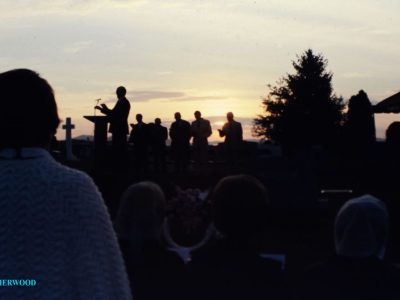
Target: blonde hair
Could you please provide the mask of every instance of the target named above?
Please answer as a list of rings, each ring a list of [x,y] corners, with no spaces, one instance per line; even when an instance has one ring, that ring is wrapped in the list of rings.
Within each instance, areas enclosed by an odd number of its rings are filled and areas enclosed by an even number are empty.
[[[153,239],[158,240],[160,238],[165,216],[165,196],[159,185],[148,181],[144,181],[132,185],[126,190],[122,196],[120,205],[115,223],[115,227],[118,235],[128,239]]]

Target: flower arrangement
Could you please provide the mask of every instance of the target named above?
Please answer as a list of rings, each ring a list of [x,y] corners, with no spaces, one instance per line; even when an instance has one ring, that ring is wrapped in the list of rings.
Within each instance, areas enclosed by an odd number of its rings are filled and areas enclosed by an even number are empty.
[[[176,243],[183,246],[191,246],[201,241],[204,236],[211,221],[210,210],[210,203],[208,197],[209,192],[194,188],[183,189],[177,185],[176,190],[176,195],[167,202],[167,218],[171,236]]]

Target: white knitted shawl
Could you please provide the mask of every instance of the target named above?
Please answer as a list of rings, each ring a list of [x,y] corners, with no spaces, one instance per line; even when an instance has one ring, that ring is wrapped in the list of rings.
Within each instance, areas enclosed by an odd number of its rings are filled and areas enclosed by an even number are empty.
[[[7,150],[0,151],[0,279],[34,279],[38,283],[33,287],[0,286],[0,299],[131,299],[130,289],[122,258],[106,207],[100,194],[90,177],[79,171],[68,168],[56,162],[45,149],[32,148],[22,150],[22,158],[17,158],[15,152]]]

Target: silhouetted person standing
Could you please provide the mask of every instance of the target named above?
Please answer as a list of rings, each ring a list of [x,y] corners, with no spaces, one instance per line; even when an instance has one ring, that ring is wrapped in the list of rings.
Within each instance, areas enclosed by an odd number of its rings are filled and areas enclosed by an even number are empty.
[[[225,137],[224,148],[228,162],[235,162],[239,155],[240,148],[243,141],[243,132],[241,123],[234,120],[234,116],[232,112],[227,112],[227,121],[229,121],[224,124],[223,128],[218,130],[220,137]]]
[[[127,136],[129,132],[128,123],[128,117],[130,109],[130,104],[126,97],[126,91],[125,87],[121,86],[117,88],[116,92],[118,100],[113,109],[109,109],[105,104],[101,104],[101,106],[96,106],[96,109],[98,109],[109,118],[110,125],[109,132],[112,133],[112,138],[113,154],[117,168],[121,168],[126,165],[127,159]]]
[[[180,171],[186,172],[189,160],[190,149],[191,127],[189,122],[181,119],[181,114],[177,111],[174,116],[176,121],[171,124],[169,135],[171,139],[171,150],[173,157],[175,161],[175,172],[182,172]]]
[[[371,184],[367,186],[376,186],[378,190],[374,194],[379,196],[382,200],[384,200],[388,207],[390,216],[389,218],[391,226],[390,231],[391,236],[389,249],[393,253],[399,253],[400,249],[400,220],[398,216],[400,215],[400,193],[399,182],[397,174],[400,167],[400,159],[399,155],[400,151],[400,122],[397,121],[390,124],[386,131],[386,142],[384,146],[384,151],[380,157],[378,168],[372,173],[371,171]]]
[[[372,147],[376,140],[376,135],[374,115],[371,103],[366,93],[361,89],[358,94],[350,98],[348,105],[347,119],[343,127],[344,132],[345,144],[346,149],[350,154],[352,159],[365,159],[368,155]]]
[[[208,137],[211,136],[212,132],[211,126],[209,121],[205,119],[201,118],[201,114],[200,111],[196,111],[194,114],[196,120],[192,122],[191,127],[191,134],[193,137],[193,141],[194,159],[197,164],[202,165],[207,162],[208,146]]]
[[[168,137],[168,132],[167,128],[161,125],[161,118],[156,118],[154,124],[151,129],[151,145],[154,161],[154,165],[155,171],[161,171],[165,172],[166,168],[166,141]]]
[[[148,125],[143,122],[143,118],[142,114],[137,114],[136,116],[137,124],[131,124],[131,128],[132,128],[129,139],[129,142],[133,143],[134,151],[134,161],[135,167],[138,173],[144,173],[147,169],[148,160],[147,156],[149,136]]]

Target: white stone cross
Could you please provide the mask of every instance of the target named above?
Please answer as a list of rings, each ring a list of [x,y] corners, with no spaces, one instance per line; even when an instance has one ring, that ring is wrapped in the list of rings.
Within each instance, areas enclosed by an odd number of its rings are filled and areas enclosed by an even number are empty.
[[[72,129],[74,129],[76,125],[72,124],[71,119],[69,116],[67,119],[66,117],[66,125],[65,123],[62,127],[65,131],[66,129],[66,136],[65,140],[66,146],[66,158],[68,161],[77,160],[72,151]]]

